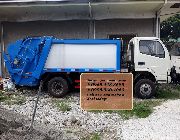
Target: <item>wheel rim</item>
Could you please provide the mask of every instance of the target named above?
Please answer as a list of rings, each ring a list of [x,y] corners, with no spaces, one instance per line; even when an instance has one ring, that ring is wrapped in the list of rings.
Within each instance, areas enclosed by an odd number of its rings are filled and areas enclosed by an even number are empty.
[[[146,83],[147,84],[142,84],[140,87],[140,93],[143,95],[150,95],[152,91],[152,89],[150,85]]]
[[[52,87],[52,92],[56,93],[57,94],[62,94],[63,92],[63,84],[60,82],[53,82]]]

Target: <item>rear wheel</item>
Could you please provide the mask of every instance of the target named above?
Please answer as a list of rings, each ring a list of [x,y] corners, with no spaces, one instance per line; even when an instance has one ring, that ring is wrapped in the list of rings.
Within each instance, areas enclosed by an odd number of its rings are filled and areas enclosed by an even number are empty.
[[[135,86],[135,92],[138,97],[143,99],[147,99],[150,98],[155,95],[155,86],[153,82],[151,80],[147,79],[142,79],[138,81]]]
[[[68,84],[66,80],[60,77],[54,77],[56,78],[52,78],[48,83],[48,91],[50,94],[51,95],[55,97],[63,97],[68,91]]]

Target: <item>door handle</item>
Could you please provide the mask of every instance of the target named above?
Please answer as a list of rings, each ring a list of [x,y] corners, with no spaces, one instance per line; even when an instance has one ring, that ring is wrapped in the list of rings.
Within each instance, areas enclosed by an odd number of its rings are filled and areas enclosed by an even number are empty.
[[[138,65],[145,65],[145,62],[138,62]]]

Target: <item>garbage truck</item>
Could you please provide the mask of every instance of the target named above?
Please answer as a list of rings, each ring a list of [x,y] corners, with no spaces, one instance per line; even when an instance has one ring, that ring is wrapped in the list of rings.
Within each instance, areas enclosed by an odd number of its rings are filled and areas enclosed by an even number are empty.
[[[159,83],[171,83],[171,75],[176,75],[171,64],[170,56],[168,51],[160,39],[153,37],[134,37],[129,43],[127,53],[127,69],[121,69],[121,40],[95,39],[59,39],[47,36],[45,37],[29,37],[18,40],[7,47],[7,51],[4,54],[4,60],[8,71],[15,85],[22,86],[38,86],[42,80],[44,86],[53,97],[61,97],[68,93],[68,91],[74,87],[79,89],[80,75],[82,73],[113,73],[128,72],[133,74],[134,84],[134,91],[139,98],[151,98],[155,93],[155,86]]]

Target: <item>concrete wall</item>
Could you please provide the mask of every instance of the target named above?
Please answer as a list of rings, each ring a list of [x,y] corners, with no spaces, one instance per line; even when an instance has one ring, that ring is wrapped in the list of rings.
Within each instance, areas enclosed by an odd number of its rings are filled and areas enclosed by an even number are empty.
[[[96,38],[107,38],[109,34],[136,34],[138,36],[155,36],[155,32],[154,21],[155,23],[154,19],[122,19],[118,20],[108,20],[96,21],[96,25],[95,23],[96,29]]]
[[[58,38],[88,38],[88,22],[86,21],[63,21],[59,22],[51,21],[37,21],[33,22],[5,22],[3,23],[4,27],[4,41],[6,46],[9,42],[12,42],[18,39],[25,38],[23,37],[30,36],[54,36]]]
[[[9,43],[21,38],[23,38],[27,36],[54,36],[60,38],[93,38],[94,36],[94,29],[88,27],[90,26],[89,21],[82,20],[76,21],[46,21],[24,22],[3,22],[4,32],[4,42],[6,47],[8,43]],[[154,19],[117,19],[113,20],[107,20],[95,21],[95,34],[96,38],[108,38],[109,33],[110,34],[135,34],[138,36],[155,36],[154,25]],[[91,31],[91,33],[88,32]]]

